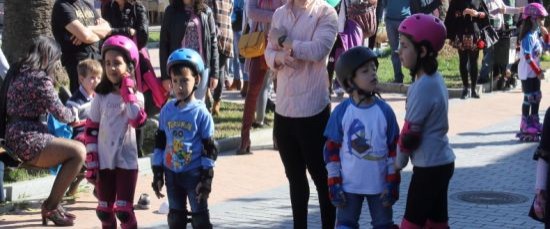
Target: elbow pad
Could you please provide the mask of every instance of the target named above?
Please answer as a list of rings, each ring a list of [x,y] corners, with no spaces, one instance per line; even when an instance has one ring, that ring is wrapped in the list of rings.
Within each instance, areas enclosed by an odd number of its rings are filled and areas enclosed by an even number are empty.
[[[399,138],[398,144],[400,148],[400,150],[404,153],[410,153],[415,150],[420,146],[421,142],[421,129],[420,125],[416,125],[411,123],[406,120],[405,121],[405,122]]]
[[[85,130],[84,135],[85,133],[84,140],[86,145],[89,144],[93,143],[97,144],[98,140],[99,127],[99,123],[91,121],[90,119],[87,119],[85,125]]]
[[[216,160],[219,153],[218,147],[217,144],[211,136],[210,138],[206,139],[202,139],[203,149],[203,156],[205,156],[215,161]]]
[[[525,57],[526,61],[528,62],[530,67],[533,72],[535,72],[536,75],[540,75],[542,72],[542,71],[538,65],[531,59],[530,54],[526,54]]]

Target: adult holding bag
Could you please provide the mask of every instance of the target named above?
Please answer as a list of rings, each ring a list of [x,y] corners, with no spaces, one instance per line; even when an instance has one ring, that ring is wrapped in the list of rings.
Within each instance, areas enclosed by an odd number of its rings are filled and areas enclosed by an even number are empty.
[[[250,130],[254,120],[258,97],[262,88],[268,67],[267,67],[263,53],[256,53],[251,56],[247,55],[247,52],[240,49],[240,54],[248,58],[245,61],[245,69],[248,69],[249,77],[249,82],[247,94],[246,94],[241,133],[241,141],[240,146],[237,152],[238,155],[249,154],[251,153],[250,148],[251,143],[250,136]],[[269,31],[273,14],[277,8],[285,4],[286,0],[248,0],[246,3],[246,13],[250,22],[250,30],[244,32],[240,40],[247,39],[265,43],[265,35],[267,31]],[[239,42],[239,48],[242,47],[241,42]],[[249,44],[256,43],[257,42],[252,42]]]

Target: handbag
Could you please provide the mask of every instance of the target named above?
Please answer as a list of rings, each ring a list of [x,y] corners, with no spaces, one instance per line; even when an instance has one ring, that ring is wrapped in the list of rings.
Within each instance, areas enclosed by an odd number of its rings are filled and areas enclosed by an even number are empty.
[[[4,139],[0,138],[0,161],[2,161],[6,166],[11,167],[17,167],[24,162],[16,155],[14,151],[7,147]]]
[[[246,58],[253,58],[258,57],[264,54],[267,42],[266,35],[264,31],[255,31],[253,32],[247,32],[242,35],[238,43],[239,53],[242,56]],[[257,30],[258,24],[256,24],[255,30]],[[249,28],[249,26],[246,27]]]
[[[363,37],[370,37],[376,34],[377,26],[376,9],[377,1],[369,0],[368,1],[364,0],[354,0],[354,2],[350,2],[353,0],[349,0],[349,4],[344,1],[344,5],[350,4],[346,8],[346,18],[349,19],[354,20],[363,31]]]
[[[480,34],[481,38],[485,43],[485,47],[487,48],[491,47],[496,43],[498,42],[499,38],[498,34],[492,26],[488,25],[480,29]]]

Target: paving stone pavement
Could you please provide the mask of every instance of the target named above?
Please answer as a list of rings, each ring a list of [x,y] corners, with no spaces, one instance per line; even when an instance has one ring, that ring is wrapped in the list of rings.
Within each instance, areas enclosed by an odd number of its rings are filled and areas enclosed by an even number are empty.
[[[449,211],[451,228],[540,228],[543,226],[529,218],[527,214],[533,195],[534,173],[535,162],[531,159],[536,143],[518,143],[514,136],[519,116],[484,129],[459,134],[451,138],[450,141],[457,157],[454,174],[450,184],[449,193]],[[292,228],[292,218],[290,208],[288,186],[284,185],[276,188],[249,196],[233,199],[210,206],[211,217],[215,228]],[[454,195],[465,191],[493,191],[517,194],[524,196],[526,201],[519,204],[488,205],[467,203],[458,199]],[[394,219],[397,223],[403,217],[408,186],[411,174],[411,164],[402,172],[402,183],[400,191],[401,198],[394,206]],[[310,212],[308,218],[309,228],[320,228],[320,218],[315,188],[310,180],[312,193],[310,197]],[[370,220],[369,211],[365,204],[360,222],[363,227],[368,227]],[[166,222],[157,222],[144,228],[167,228]]]

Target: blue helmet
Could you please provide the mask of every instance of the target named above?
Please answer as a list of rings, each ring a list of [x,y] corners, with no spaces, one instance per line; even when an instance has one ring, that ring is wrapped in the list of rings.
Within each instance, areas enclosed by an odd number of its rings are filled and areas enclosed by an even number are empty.
[[[176,50],[172,52],[168,58],[167,63],[167,71],[170,72],[172,66],[176,65],[181,64],[191,67],[195,74],[201,76],[205,69],[203,60],[199,53],[194,50],[186,48],[182,48]]]

